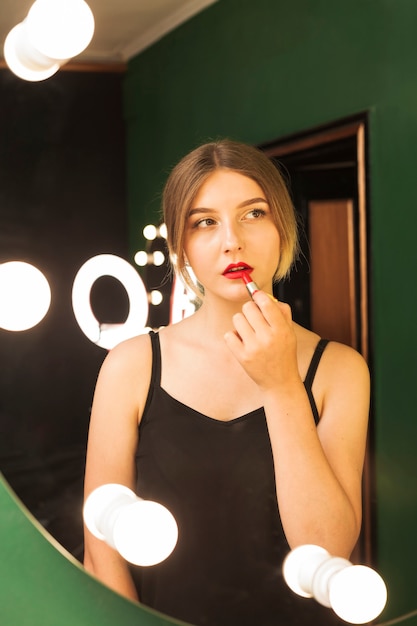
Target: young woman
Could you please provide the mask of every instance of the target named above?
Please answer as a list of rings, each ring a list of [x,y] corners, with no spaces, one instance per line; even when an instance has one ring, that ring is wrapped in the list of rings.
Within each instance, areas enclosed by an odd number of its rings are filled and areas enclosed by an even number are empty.
[[[309,542],[322,546],[334,555],[349,557],[361,527],[361,484],[369,405],[369,374],[360,354],[345,345],[321,341],[319,336],[293,322],[289,306],[272,298],[273,282],[287,276],[298,250],[296,218],[283,178],[270,160],[255,148],[227,140],[205,144],[184,157],[170,175],[164,193],[164,214],[171,257],[179,275],[196,288],[190,277],[189,267],[197,278],[201,305],[195,314],[156,333],[131,339],[117,346],[106,357],[97,382],[90,425],[85,484],[86,495],[103,483],[121,483],[135,490],[143,498],[162,502],[174,515],[180,528],[176,550],[160,565],[133,571],[114,550],[85,532],[85,567],[115,590],[174,617],[201,626],[273,625],[295,623],[318,623],[313,601],[299,599],[282,583],[282,561],[290,549]],[[260,289],[250,298],[242,275],[248,274]]]

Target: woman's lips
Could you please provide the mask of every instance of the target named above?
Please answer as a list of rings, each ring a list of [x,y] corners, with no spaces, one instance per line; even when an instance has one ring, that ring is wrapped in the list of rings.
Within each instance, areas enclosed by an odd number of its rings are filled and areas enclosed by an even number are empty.
[[[234,264],[227,267],[223,273],[223,277],[224,276],[229,279],[242,279],[243,275],[247,274],[253,271],[253,268],[245,264],[238,264]]]

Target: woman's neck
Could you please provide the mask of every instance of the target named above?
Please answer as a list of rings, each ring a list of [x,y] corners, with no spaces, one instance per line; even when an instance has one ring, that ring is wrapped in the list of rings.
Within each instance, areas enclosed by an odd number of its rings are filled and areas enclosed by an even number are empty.
[[[244,301],[237,302],[222,300],[214,302],[206,298],[199,309],[189,319],[189,323],[207,339],[215,341],[220,339],[223,341],[224,334],[233,328],[233,317],[236,313],[241,312]]]

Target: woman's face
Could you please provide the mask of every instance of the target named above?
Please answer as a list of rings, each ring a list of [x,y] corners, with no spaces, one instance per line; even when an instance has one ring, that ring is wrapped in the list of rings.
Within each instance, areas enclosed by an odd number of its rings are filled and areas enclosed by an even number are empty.
[[[200,189],[191,207],[186,223],[184,249],[187,260],[205,291],[205,299],[212,294],[231,300],[247,299],[248,295],[242,279],[242,271],[247,269],[259,288],[271,293],[273,278],[279,262],[280,250],[280,237],[264,193],[258,184],[252,179],[231,170],[219,169],[209,176]]]

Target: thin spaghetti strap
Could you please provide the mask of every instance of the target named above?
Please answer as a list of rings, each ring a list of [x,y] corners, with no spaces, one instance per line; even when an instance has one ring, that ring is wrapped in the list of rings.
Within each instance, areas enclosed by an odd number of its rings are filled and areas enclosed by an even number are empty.
[[[161,356],[159,334],[151,330],[149,334],[151,339],[152,349],[152,362],[151,383],[151,387],[160,386],[161,376]]]
[[[317,369],[324,350],[329,342],[329,340],[325,339],[320,339],[316,347],[307,372],[304,382],[305,389],[309,398],[314,418],[316,424],[318,424],[320,418],[312,391],[312,386]]]
[[[146,415],[153,398],[154,390],[157,386],[160,386],[161,374],[161,357],[160,350],[159,335],[153,331],[149,331],[149,335],[151,340],[152,352],[152,361],[151,378],[147,396],[141,421],[140,429],[146,421]]]

